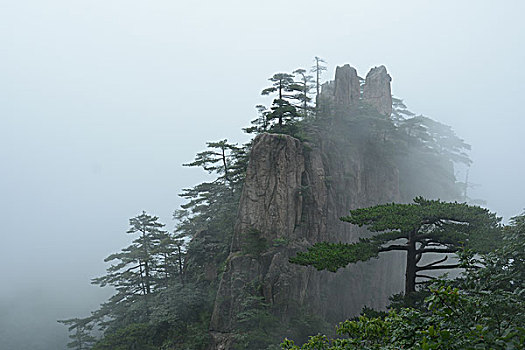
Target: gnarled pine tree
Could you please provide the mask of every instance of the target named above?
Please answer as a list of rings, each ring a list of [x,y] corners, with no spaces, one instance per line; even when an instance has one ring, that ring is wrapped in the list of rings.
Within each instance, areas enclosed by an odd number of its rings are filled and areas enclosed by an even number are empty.
[[[320,270],[328,270],[334,272],[348,264],[375,258],[382,252],[395,251],[406,252],[405,296],[415,291],[418,278],[433,278],[423,273],[424,271],[441,270],[457,268],[459,264],[443,264],[448,258],[448,253],[454,253],[463,248],[469,248],[481,252],[489,250],[494,247],[500,236],[499,223],[500,219],[486,209],[457,202],[451,203],[417,197],[412,204],[386,204],[349,211],[351,215],[341,218],[344,221],[361,226],[366,225],[369,231],[379,233],[369,238],[361,238],[358,242],[349,244],[323,242],[315,244],[305,252],[299,252],[296,257],[291,258],[290,262],[302,265],[311,265]],[[431,263],[419,265],[424,255],[429,253],[444,255]]]

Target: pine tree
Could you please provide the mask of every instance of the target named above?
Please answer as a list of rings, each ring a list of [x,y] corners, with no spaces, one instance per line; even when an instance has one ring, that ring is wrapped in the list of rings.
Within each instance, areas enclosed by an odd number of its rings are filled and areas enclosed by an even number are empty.
[[[117,263],[108,267],[108,275],[93,279],[93,283],[102,286],[110,285],[115,287],[117,291],[126,295],[150,295],[156,284],[154,273],[158,260],[155,254],[161,238],[166,232],[163,230],[164,224],[158,222],[158,217],[149,215],[143,211],[142,214],[130,219],[130,227],[127,233],[132,234],[139,234],[132,244],[118,253],[112,254],[104,260],[106,262],[117,261]]]
[[[264,132],[268,130],[270,126],[269,117],[269,112],[264,105],[255,105],[258,113],[258,117],[251,121],[252,126],[242,129],[247,133],[253,133],[258,134]]]
[[[320,77],[322,73],[322,72],[327,70],[327,67],[322,64],[327,62],[321,58],[317,56],[316,55],[314,59],[315,63],[311,68],[311,72],[315,74],[316,78],[315,83],[316,81],[316,98],[317,102],[320,94]]]
[[[107,275],[92,279],[92,284],[104,287],[108,285],[115,288],[116,293],[93,314],[93,318],[97,320],[104,328],[106,324],[117,326],[148,321],[150,312],[150,296],[158,289],[165,288],[166,284],[163,280],[165,276],[163,257],[165,250],[161,245],[162,240],[167,238],[167,232],[163,229],[164,225],[158,221],[158,217],[149,215],[144,211],[139,215],[130,219],[130,227],[127,234],[139,234],[129,246],[116,253],[110,255],[103,261],[108,262],[116,261],[107,270]]]
[[[204,182],[191,188],[184,189],[180,196],[189,201],[182,205],[180,210],[175,211],[174,218],[178,223],[176,227],[176,234],[189,240],[188,248],[192,253],[185,261],[185,266],[194,270],[202,267],[202,261],[225,259],[228,253],[240,195],[247,165],[249,145],[239,146],[227,142],[227,139],[217,142],[207,143],[208,149],[197,154],[194,161],[184,166],[198,166],[210,173],[219,175],[214,181]],[[211,260],[209,254],[213,254],[213,258]],[[198,273],[202,273],[201,269]]]
[[[291,87],[292,90],[297,92],[293,95],[293,99],[298,101],[298,107],[301,111],[301,114],[303,118],[308,116],[308,114],[313,108],[309,104],[312,100],[309,96],[310,92],[314,87],[314,81],[312,76],[306,74],[306,70],[300,68],[293,72],[298,78]]]
[[[93,326],[90,319],[86,319],[72,318],[74,319],[60,320],[57,322],[64,324],[72,334],[69,335],[69,337],[72,341],[67,344],[67,347],[72,349],[79,350],[86,350],[91,348],[94,343],[95,343],[96,339],[91,333]]]
[[[154,252],[158,259],[156,272],[156,276],[158,281],[157,284],[167,289],[170,281],[177,277],[182,285],[184,285],[184,256],[183,252],[184,246],[184,237],[172,235],[166,231],[161,231],[158,236],[158,245],[155,247]]]
[[[264,89],[261,93],[263,95],[268,95],[272,93],[276,93],[278,97],[274,99],[269,113],[267,114],[268,120],[277,120],[280,128],[283,126],[285,121],[292,120],[299,116],[297,110],[289,100],[294,96],[290,94],[294,91],[294,82],[292,74],[284,73],[275,73],[269,80],[273,82],[272,86]]]
[[[450,203],[437,200],[427,200],[420,197],[415,199],[413,204],[386,204],[360,209],[351,210],[349,215],[340,220],[361,226],[366,225],[369,231],[379,233],[369,238],[362,238],[356,243],[349,244],[324,242],[315,244],[305,252],[301,252],[289,261],[302,265],[311,265],[320,270],[335,271],[352,263],[377,257],[381,253],[391,251],[401,251],[406,253],[405,296],[416,291],[417,278],[432,279],[425,271],[431,271],[458,268],[459,264],[441,264],[448,260],[448,253],[455,253],[464,248],[470,248],[480,252],[485,251],[495,246],[500,234],[499,225],[500,219],[486,209],[461,203]],[[443,254],[442,258],[423,265],[417,265],[427,253]]]
[[[220,141],[207,143],[208,149],[197,154],[195,159],[193,162],[182,165],[191,167],[196,166],[200,166],[211,174],[213,173],[219,175],[219,179],[223,180],[225,184],[233,185],[238,179],[236,178],[238,174],[235,167],[235,156],[243,150],[235,144],[228,143],[226,139]]]

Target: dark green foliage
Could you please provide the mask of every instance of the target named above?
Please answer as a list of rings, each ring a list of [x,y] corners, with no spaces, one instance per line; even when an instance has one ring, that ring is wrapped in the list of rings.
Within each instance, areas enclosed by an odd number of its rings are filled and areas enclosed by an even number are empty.
[[[273,83],[271,87],[266,88],[262,90],[261,95],[268,95],[272,93],[277,93],[278,99],[283,99],[283,97],[290,97],[286,94],[292,91],[290,87],[294,82],[292,74],[286,73],[275,73],[271,78],[267,79]]]
[[[408,110],[402,100],[393,98],[393,109],[391,121],[395,125],[397,130],[396,134],[397,142],[403,142],[405,148],[418,148],[427,153],[431,153],[439,155],[446,159],[456,163],[462,163],[468,165],[472,163],[468,157],[467,153],[471,148],[465,141],[457,136],[450,126],[445,125],[422,115],[416,115]]]
[[[91,333],[93,329],[93,324],[88,320],[76,318],[65,320],[60,320],[57,322],[64,324],[72,334],[68,335],[71,340],[66,347],[77,350],[81,350],[90,349],[93,344],[95,343],[96,339]]]
[[[426,290],[427,297],[420,307],[399,308],[386,315],[364,315],[354,320],[341,323],[336,329],[341,338],[333,339],[320,335],[312,337],[301,348],[288,339],[282,343],[282,349],[324,349],[328,350],[357,349],[446,349],[454,350],[467,349],[523,349],[525,345],[525,272],[523,264],[525,256],[525,215],[513,219],[510,226],[505,227],[503,245],[494,251],[475,257],[470,250],[461,254],[461,265],[465,269],[463,275],[456,280],[437,279]]]
[[[251,122],[252,126],[242,129],[247,133],[253,133],[258,134],[264,132],[268,130],[270,126],[270,120],[268,116],[269,112],[264,105],[256,105],[256,108],[258,112],[258,116],[256,119]]]
[[[405,237],[408,232],[415,231],[418,235],[418,242],[430,244],[435,241],[445,244],[455,245],[462,243],[467,246],[475,246],[482,249],[472,237],[479,239],[479,235],[495,234],[494,230],[500,220],[486,209],[457,202],[452,203],[435,200],[427,200],[421,197],[416,197],[413,204],[385,204],[367,208],[351,210],[349,215],[340,220],[361,226],[366,226],[370,232],[385,232],[380,235],[376,235],[374,239],[382,243],[399,238]]]
[[[158,324],[167,323],[178,329],[184,329],[186,324],[200,321],[199,312],[205,308],[212,302],[204,289],[197,284],[189,282],[183,286],[179,284],[175,284],[161,291],[155,295],[154,306],[152,310],[150,319],[153,323]]]
[[[236,314],[236,322],[237,326],[235,332],[235,340],[234,349],[264,349],[273,342],[278,344],[278,339],[275,338],[276,327],[279,323],[277,319],[272,312],[271,305],[263,297],[261,282],[254,280],[242,286],[241,298],[242,296],[241,311]]]
[[[308,305],[301,305],[293,305],[289,310],[290,320],[287,325],[286,329],[280,329],[277,333],[280,335],[279,340],[283,339],[283,337],[288,336],[301,342],[306,342],[309,338],[310,335],[319,332],[332,333],[333,329],[333,326],[328,324],[328,322],[320,315],[313,312],[309,309]]]
[[[184,164],[184,166],[196,166],[201,167],[210,173],[218,174],[218,180],[221,179],[226,183],[232,185],[241,181],[244,175],[244,168],[240,165],[239,161],[246,149],[239,147],[235,144],[228,143],[226,139],[220,141],[207,143],[208,150],[198,153],[194,161],[188,164]]]
[[[116,293],[105,303],[88,319],[93,322],[99,323],[101,327],[110,331],[131,324],[149,322],[152,309],[152,300],[155,292],[167,288],[169,279],[179,275],[181,270],[177,263],[175,252],[180,243],[163,229],[164,225],[158,221],[158,217],[149,215],[144,212],[130,220],[130,228],[127,232],[131,234],[140,234],[131,244],[118,253],[112,254],[105,259],[106,262],[117,261],[108,268],[106,275],[93,279],[92,283],[104,287],[108,285],[115,288]]]
[[[163,332],[162,342],[164,346],[170,346],[175,349],[205,349],[209,343],[208,328],[210,313],[213,301],[212,297],[207,290],[202,284],[190,282],[183,286],[179,284],[175,284],[156,294],[154,301],[154,307],[152,311],[150,323]]]
[[[409,307],[420,309],[423,307],[424,301],[429,295],[428,289],[426,288],[431,281],[428,283],[423,283],[421,288],[416,292],[406,295],[403,293],[399,293],[392,295],[389,299],[390,303],[388,306],[389,309],[397,310],[401,310],[402,308]],[[445,273],[442,277],[448,276]]]
[[[465,151],[470,151],[470,146],[457,136],[450,126],[445,125],[423,116],[417,116],[400,122],[399,127],[406,132],[407,135],[413,136],[425,145],[426,150],[439,154],[456,163],[463,163],[469,165],[472,163]]]
[[[92,283],[104,287],[107,285],[113,286],[124,299],[139,295],[148,295],[157,287],[160,270],[165,274],[169,273],[170,268],[167,261],[162,261],[163,250],[170,251],[169,246],[170,242],[168,233],[163,230],[164,224],[158,223],[158,217],[151,216],[144,212],[130,220],[130,228],[126,233],[133,234],[138,233],[139,235],[130,246],[124,248],[121,252],[109,255],[104,261],[106,262],[117,261],[117,263],[112,265],[107,269],[108,275],[93,279]]]
[[[218,283],[217,279],[218,268],[226,259],[228,255],[241,191],[245,174],[250,144],[240,147],[224,141],[208,143],[208,150],[198,154],[194,162],[187,164],[187,166],[199,166],[208,171],[220,175],[216,180],[199,184],[190,189],[184,189],[181,195],[189,201],[182,205],[182,209],[175,212],[174,217],[178,222],[176,229],[177,234],[191,239],[188,244],[188,251],[185,257],[185,265],[187,272],[195,279],[200,281],[205,280],[214,284]]]
[[[160,344],[162,343],[157,340],[162,338],[156,334],[157,328],[148,324],[136,323],[138,324],[132,324],[117,330],[113,333],[108,334],[91,349],[96,350],[154,350],[159,349]]]
[[[273,314],[269,303],[265,303],[263,296],[257,296],[249,295],[244,298],[242,307],[246,310],[237,315],[238,327],[236,331],[236,336],[234,349],[264,349],[273,343],[277,343],[278,339],[275,337],[276,327],[279,323],[278,319]]]
[[[365,261],[378,256],[379,252],[379,248],[373,244],[367,239],[360,239],[359,243],[355,244],[347,244],[323,242],[318,243],[308,249],[308,252],[300,252],[294,257],[290,259],[291,263],[297,264],[305,266],[311,265],[320,270],[327,270],[335,273],[340,267],[345,267],[350,263],[354,263],[360,261]]]
[[[312,100],[309,96],[311,91],[314,87],[313,83],[314,81],[312,76],[306,74],[306,70],[300,68],[293,72],[298,79],[292,84],[291,88],[295,93],[292,98],[298,102],[296,105],[300,110],[300,115],[304,118],[308,117],[310,113],[314,108],[310,104],[311,100]]]
[[[287,247],[290,242],[288,238],[280,237],[282,238],[276,238],[272,240],[272,246],[275,247]]]
[[[269,112],[266,116],[268,121],[277,120],[278,126],[282,127],[287,120],[292,120],[300,115],[289,99],[293,98],[292,94],[295,86],[292,74],[284,73],[275,73],[269,80],[273,83],[271,87],[265,89],[260,93],[263,95],[267,95],[275,93],[277,95],[273,102]]]
[[[407,107],[404,103],[403,100],[393,97],[392,98],[392,113],[391,118],[394,123],[398,123],[405,120],[406,119],[414,117],[415,115],[413,112],[409,111]]]
[[[182,205],[182,210],[176,212],[174,216],[180,223],[177,228],[177,232],[190,236],[203,229],[208,227],[210,221],[220,222],[224,216],[232,216],[231,210],[235,210],[244,178],[247,162],[249,145],[242,147],[228,143],[227,140],[207,143],[209,150],[198,153],[194,161],[184,166],[198,166],[211,173],[217,174],[218,178],[214,181],[201,183],[192,188],[183,190],[181,197],[187,199],[188,203]]]
[[[295,106],[293,106],[290,102],[283,99],[275,99],[270,109],[270,113],[268,115],[269,120],[278,120],[278,127],[282,128],[285,123],[291,121],[300,116]]]
[[[130,219],[129,234],[139,234],[132,244],[120,252],[110,255],[105,261],[116,261],[107,269],[108,275],[93,279],[93,283],[103,287],[109,285],[115,288],[116,293],[88,318],[61,321],[69,326],[70,331],[76,330],[76,343],[72,343],[70,347],[79,348],[80,338],[86,345],[94,342],[93,337],[81,333],[92,330],[96,324],[104,331],[104,337],[94,345],[94,349],[157,349],[170,339],[185,337],[185,329],[195,323],[201,322],[198,311],[204,304],[209,303],[206,296],[191,284],[184,285],[183,273],[182,241],[162,229],[164,225],[158,222],[158,218],[144,213]],[[81,347],[87,349],[91,347]]]
[[[268,249],[269,245],[267,241],[264,237],[261,237],[261,232],[255,229],[251,229],[243,234],[243,244],[242,249],[243,253],[258,256],[262,253]]]
[[[280,309],[281,305],[272,304],[264,299],[262,291],[262,284],[256,280],[243,286],[241,310],[236,316],[237,328],[235,331],[236,335],[234,349],[279,349],[278,345],[281,339],[286,335],[291,335],[296,339],[307,340],[308,335],[317,330],[328,331],[329,327],[320,316],[312,313],[308,308],[299,305],[292,302],[288,304],[287,309],[286,319],[281,319],[276,316],[276,311]]]
[[[394,128],[387,131],[387,138],[395,151],[392,156],[400,172],[400,188],[403,200],[407,201],[416,196],[421,195],[429,197],[439,197],[444,200],[452,201],[453,200],[464,199],[464,185],[456,181],[454,174],[454,165],[468,166],[472,163],[467,154],[471,147],[462,140],[458,137],[450,127],[423,116],[417,116],[408,110],[402,101],[394,98],[393,103],[392,121]]]
[[[290,262],[302,265],[311,265],[320,270],[336,271],[358,261],[365,261],[378,256],[380,252],[395,251],[405,251],[407,258],[407,268],[405,286],[405,295],[415,291],[416,278],[433,278],[420,272],[457,268],[458,264],[441,264],[449,258],[446,254],[439,260],[423,265],[418,264],[426,253],[440,254],[454,253],[461,249],[469,248],[483,253],[495,247],[499,240],[500,231],[498,218],[486,209],[461,203],[450,203],[437,200],[428,200],[418,197],[413,204],[386,204],[360,209],[351,210],[349,215],[340,220],[361,226],[367,226],[369,231],[378,233],[369,238],[362,238],[356,243],[348,244],[323,242],[316,244],[305,252],[299,252]]]
[[[266,88],[260,93],[263,95],[275,94],[275,98],[269,108],[262,105],[256,105],[260,117],[251,122],[253,126],[243,129],[249,133],[259,133],[267,131],[292,135],[299,133],[296,124],[299,118],[307,118],[314,109],[310,104],[310,92],[313,87],[313,78],[306,74],[306,70],[302,69],[296,69],[293,74],[285,73],[275,73],[269,80],[273,83],[271,87]],[[298,78],[294,81],[294,74]]]

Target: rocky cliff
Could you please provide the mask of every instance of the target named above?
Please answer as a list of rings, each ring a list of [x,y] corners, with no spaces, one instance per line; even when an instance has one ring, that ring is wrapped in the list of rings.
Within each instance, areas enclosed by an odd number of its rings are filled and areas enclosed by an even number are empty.
[[[257,136],[253,143],[230,254],[218,291],[210,328],[214,340],[213,349],[229,349],[241,314],[246,311],[246,296],[259,293],[270,306],[278,319],[284,323],[297,308],[307,308],[330,322],[340,321],[357,314],[364,305],[376,308],[385,307],[389,295],[402,290],[403,273],[402,258],[393,254],[388,257],[354,265],[337,273],[319,272],[312,268],[291,265],[287,260],[298,252],[319,241],[352,242],[364,234],[364,230],[338,220],[351,209],[400,200],[398,170],[388,159],[383,158],[364,130],[355,130],[344,120],[338,120],[329,128],[311,133],[309,142],[304,142],[287,135],[266,133]],[[359,81],[355,69],[346,65],[337,68],[335,82],[326,85],[324,92],[326,98],[341,106],[350,108],[365,98],[360,95]],[[370,72],[365,87],[366,101],[374,105],[381,114],[388,113],[388,99],[390,95],[390,81],[383,66]],[[380,91],[389,96],[378,97]]]

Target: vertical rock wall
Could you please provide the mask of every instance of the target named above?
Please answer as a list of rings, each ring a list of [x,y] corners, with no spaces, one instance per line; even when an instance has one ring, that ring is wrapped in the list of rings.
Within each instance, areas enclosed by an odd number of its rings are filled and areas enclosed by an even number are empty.
[[[363,231],[354,226],[340,221],[339,217],[347,214],[350,209],[386,202],[397,201],[399,197],[397,169],[368,155],[365,145],[354,149],[347,148],[348,144],[321,138],[317,142],[306,145],[287,135],[263,134],[256,137],[251,153],[230,255],[219,288],[210,327],[214,341],[212,349],[229,349],[232,341],[232,332],[236,327],[238,315],[244,311],[243,300],[247,286],[258,285],[266,302],[276,306],[279,311],[278,317],[285,322],[290,308],[303,306],[322,316],[330,322],[341,321],[358,313],[363,305],[379,308],[384,307],[388,296],[402,289],[402,269],[399,259],[388,258],[350,266],[337,273],[319,272],[312,268],[292,265],[287,260],[298,252],[319,241],[348,242],[356,241]],[[259,254],[245,250],[246,246],[253,238],[254,233],[268,244],[269,249]]]

